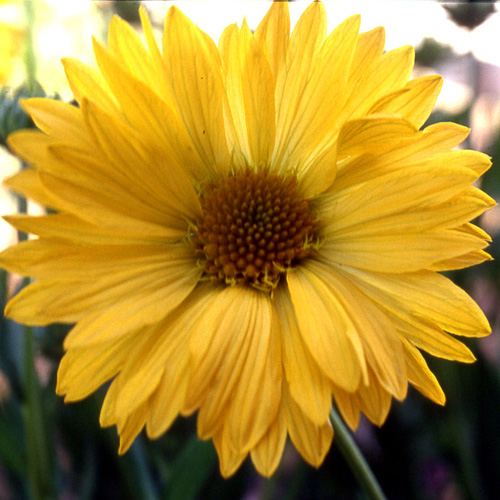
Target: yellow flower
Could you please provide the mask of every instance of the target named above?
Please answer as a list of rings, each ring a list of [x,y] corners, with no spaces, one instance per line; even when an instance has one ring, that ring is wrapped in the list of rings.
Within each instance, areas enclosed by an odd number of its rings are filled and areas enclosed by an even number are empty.
[[[0,86],[4,85],[9,79],[11,75],[15,58],[19,56],[22,48],[22,42],[24,35],[24,30],[12,22],[8,22],[2,19],[1,10],[0,13]],[[0,9],[5,9],[8,7],[17,7],[18,2],[0,0]]]
[[[430,113],[442,83],[439,75],[410,80],[415,52],[409,46],[383,53],[384,33],[382,27],[359,35],[360,16],[350,17],[327,36],[324,5],[312,2],[291,33],[287,2],[276,2],[253,34],[246,24],[227,26],[218,45],[173,6],[167,13],[162,52],[157,46],[146,13],[141,11],[146,44],[122,19],[112,19],[107,49],[94,42],[98,71],[70,58],[63,63],[79,108],[46,99],[30,99],[24,105],[41,131],[20,131],[11,136],[8,145],[32,166],[6,182],[12,189],[58,211],[50,216],[6,216],[15,227],[40,237],[6,250],[0,257],[3,267],[36,280],[10,301],[5,314],[24,324],[77,323],[64,341],[66,352],[59,368],[57,390],[68,401],[81,400],[111,379],[101,414],[101,426],[116,425],[121,439],[119,452],[124,454],[143,427],[153,440],[163,434],[177,416],[196,413],[199,438],[214,440],[224,477],[233,474],[248,454],[261,475],[272,475],[280,460],[287,435],[305,460],[318,467],[329,449],[333,433],[329,417],[332,396],[349,426],[356,429],[361,411],[378,426],[384,422],[393,398],[404,400],[409,382],[429,398],[443,405],[445,397],[419,350],[463,363],[475,360],[470,350],[449,334],[475,337],[489,334],[489,324],[471,297],[438,272],[466,267],[487,260],[488,235],[469,222],[495,203],[472,184],[491,164],[485,154],[452,149],[467,137],[467,128],[445,122],[419,130]]]

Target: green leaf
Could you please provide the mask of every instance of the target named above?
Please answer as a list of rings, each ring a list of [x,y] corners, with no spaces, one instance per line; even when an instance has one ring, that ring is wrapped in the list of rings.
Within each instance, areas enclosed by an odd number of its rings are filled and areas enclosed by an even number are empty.
[[[171,479],[167,486],[167,491],[164,497],[167,500],[194,500],[206,481],[209,475],[213,470],[216,460],[216,454],[212,442],[202,441],[195,436],[193,437],[173,465],[171,472]]]

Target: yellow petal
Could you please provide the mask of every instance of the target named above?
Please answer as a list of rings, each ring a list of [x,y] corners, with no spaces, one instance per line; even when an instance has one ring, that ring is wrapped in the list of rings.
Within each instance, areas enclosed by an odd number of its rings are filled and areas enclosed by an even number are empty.
[[[420,270],[440,261],[484,248],[488,243],[480,236],[452,228],[455,224],[464,222],[481,213],[494,204],[490,200],[472,195],[466,191],[477,175],[470,169],[458,166],[449,167],[441,164],[440,170],[418,167],[395,171],[361,183],[354,182],[348,187],[341,189],[330,198],[325,198],[321,210],[329,220],[323,230],[325,242],[321,249],[322,254],[341,264],[384,272],[399,272]],[[399,259],[392,259],[395,251]]]
[[[144,186],[145,196],[154,197],[157,205],[176,210],[184,217],[193,218],[201,217],[201,209],[198,198],[188,176],[172,159],[168,158],[168,150],[159,152],[152,150],[152,145],[142,140],[141,136],[132,129],[121,123],[112,116],[104,113],[95,105],[85,100],[82,104],[82,111],[88,126],[89,131],[110,160],[132,185]]]
[[[380,306],[390,312],[392,316],[407,321],[420,322],[423,329],[434,324],[448,332],[459,335],[477,337],[486,335],[491,331],[488,322],[480,308],[466,293],[447,278],[433,272],[423,271],[416,273],[407,273],[401,276],[391,274],[373,273],[368,273],[358,270],[337,267],[337,271],[342,274],[349,280],[351,280]]]
[[[383,53],[385,42],[385,31],[383,27],[378,27],[367,32],[361,33],[359,36],[350,70],[348,89],[353,89],[350,98],[354,97],[361,88],[364,93],[363,87],[370,81],[376,65]]]
[[[254,448],[275,419],[277,414],[281,397],[282,373],[281,346],[278,328],[272,328],[269,337],[265,334],[265,330],[256,323],[251,346],[247,355],[243,369],[233,395],[230,408],[228,412],[227,421],[231,441],[236,448],[242,450]]]
[[[425,360],[419,351],[409,342],[403,339],[403,344],[405,351],[405,359],[408,370],[408,378],[412,385],[426,397],[438,404],[443,405],[445,404],[446,398],[444,393],[435,376],[430,370]]]
[[[115,414],[114,409],[115,398],[119,388],[118,380],[114,379],[111,383],[108,389],[102,405],[100,415],[99,422],[102,427],[108,427],[116,424],[117,418]]]
[[[147,421],[148,437],[157,437],[167,429],[178,414],[183,401],[187,384],[186,374],[189,358],[188,339],[190,332],[189,328],[183,328],[186,324],[187,314],[192,306],[192,301],[188,301],[190,306],[182,305],[163,321],[151,328],[144,329],[136,335],[136,339],[133,350],[124,361],[120,373],[113,383],[117,385],[113,400],[113,411],[118,423],[126,416],[131,414],[149,398]],[[144,380],[149,381],[145,386]]]
[[[186,221],[178,212],[176,216],[172,208],[168,213],[168,203],[155,202],[146,188],[141,188],[142,182],[132,182],[93,144],[88,137],[84,146],[62,144],[41,133],[29,131],[24,131],[11,136],[11,145],[17,153],[30,163],[35,163],[40,172],[40,181],[51,184],[45,190],[51,193],[51,205],[61,210],[67,209],[77,211],[98,223],[110,223],[127,231],[127,218],[133,225],[138,223],[130,220],[132,214],[138,219],[143,219],[140,225],[127,232],[139,234],[148,228],[165,236],[169,231],[174,239],[180,239],[186,230]],[[177,175],[178,185],[187,190],[186,182],[182,182],[182,175]],[[109,211],[114,209],[122,214],[115,213],[115,217],[110,217]],[[198,203],[195,197],[193,201],[194,208]],[[129,164],[124,170],[135,168]],[[62,195],[64,200],[59,199],[58,194]],[[145,221],[153,222],[152,226]],[[134,207],[133,213],[130,207]],[[67,183],[65,187],[60,186]]]
[[[21,157],[26,162],[33,166],[35,166],[39,169],[50,169],[54,160],[49,151],[49,147],[54,143],[54,139],[41,132],[33,130],[18,130],[9,136],[8,141],[9,148],[17,155]]]
[[[275,83],[277,83],[280,75],[285,69],[290,33],[290,19],[288,2],[273,2],[267,13],[259,24],[255,31],[255,37],[262,48],[270,64]]]
[[[174,332],[169,326],[169,320],[164,320],[158,324],[144,329],[137,334],[137,339],[134,348],[125,361],[117,378],[119,386],[115,400],[114,409],[116,415],[125,415],[130,413],[151,396],[151,401],[156,400],[157,394],[153,394],[165,377],[165,371],[167,366],[172,369],[176,362],[180,362],[181,368],[187,368],[188,355],[187,340],[189,331]],[[180,401],[175,405],[172,400],[172,412],[168,416],[167,423],[172,421],[178,413],[180,406]],[[171,396],[175,396],[175,391],[170,391]],[[147,380],[147,385],[143,382]]]
[[[386,419],[390,409],[391,403],[391,395],[381,386],[373,372],[369,368],[369,382],[366,384],[362,383],[355,394],[356,399],[360,409],[373,424],[381,426]]]
[[[329,209],[336,211],[330,215],[332,224],[328,224],[328,231],[337,231],[357,224],[361,225],[371,220],[382,220],[389,215],[431,205],[447,202],[450,198],[469,186],[476,180],[477,176],[470,168],[456,164],[448,165],[440,158],[422,164],[403,168],[372,170],[364,170],[365,160],[360,158],[359,163],[352,163],[353,171],[350,177],[344,172],[338,176],[332,190],[331,198],[325,197],[323,212]]]
[[[404,362],[402,346],[393,323],[374,303],[363,294],[351,283],[346,280],[330,266],[312,263],[308,267],[328,283],[329,288],[336,297],[338,302],[355,326],[363,346],[364,354],[373,374],[371,379],[376,378],[385,389],[401,400],[405,397],[407,388],[406,369]]]
[[[120,438],[120,444],[118,452],[121,455],[125,454],[128,450],[137,436],[144,426],[148,415],[149,401],[146,400],[143,404],[132,413],[126,417],[123,422],[117,423],[118,431]]]
[[[392,225],[393,233],[384,232],[383,226],[374,233],[367,231],[364,235],[354,231],[351,235],[343,234],[336,239],[330,238],[328,244],[321,249],[321,254],[333,262],[343,265],[375,272],[394,273],[414,272],[427,269],[436,263],[473,251],[485,248],[488,243],[473,235],[465,234],[461,231],[453,229],[435,230],[428,230],[417,233],[406,233],[400,230],[396,233]],[[398,258],[394,259],[396,253]]]
[[[347,425],[354,431],[358,428],[361,412],[356,393],[350,393],[333,384],[332,385],[332,393],[333,393],[336,405]]]
[[[37,171],[31,168],[27,168],[22,170],[18,173],[4,180],[2,184],[15,192],[24,196],[24,197],[32,199],[45,206],[45,207],[56,208],[57,204],[50,192],[45,188],[41,182]]]
[[[247,53],[243,70],[243,80],[242,91],[245,108],[249,150],[254,165],[268,164],[274,147],[275,137],[275,118],[274,85],[273,77],[266,57],[255,40],[252,40]]]
[[[178,165],[183,165],[189,172],[202,169],[204,179],[209,172],[214,172],[213,166],[202,162],[193,151],[191,140],[187,134],[191,131],[185,129],[177,113],[161,98],[146,85],[140,81],[134,78],[123,69],[121,64],[102,47],[98,42],[94,42],[94,51],[100,67],[122,108],[124,114],[131,125],[141,132],[141,136],[150,138],[167,149],[169,158],[175,159]]]
[[[74,96],[78,103],[82,102],[84,98],[90,98],[109,114],[119,115],[120,113],[117,102],[101,73],[97,70],[88,66],[75,59],[69,58],[63,58],[62,63],[71,89]]]
[[[109,229],[113,232],[121,231],[130,233],[143,240],[170,241],[178,241],[185,236],[187,223],[183,224],[170,217],[171,227],[162,225],[146,220],[154,217],[154,211],[144,207],[140,207],[139,200],[122,191],[111,190],[108,182],[106,189],[95,180],[86,184],[77,184],[43,172],[40,176],[43,185],[54,195],[57,205],[61,210],[76,213],[89,222]],[[138,209],[136,213],[130,213],[130,206],[134,206]],[[64,156],[69,157],[70,153],[66,151]],[[139,214],[139,208],[143,209]],[[126,203],[129,197],[129,204]]]
[[[259,442],[256,447],[251,450],[251,459],[258,472],[265,477],[269,477],[274,473],[278,466],[282,455],[286,440],[287,434],[285,411],[283,405],[280,405],[277,417],[266,433]]]
[[[408,206],[403,202],[398,206],[386,210],[378,204],[377,209],[382,214],[374,213],[370,214],[370,199],[365,213],[365,207],[350,207],[358,215],[359,221],[354,222],[355,217],[351,218],[349,213],[338,222],[334,222],[338,229],[335,233],[335,238],[344,232],[354,237],[359,236],[370,236],[374,238],[380,234],[393,232],[410,234],[424,231],[457,228],[478,216],[495,205],[495,201],[483,192],[472,186],[467,186],[452,197],[438,202],[431,199],[426,199],[425,193],[418,193],[415,188],[415,206]],[[483,235],[470,234],[485,240]],[[353,222],[353,226],[350,226],[349,222]]]
[[[467,346],[450,335],[439,329],[430,327],[424,328],[419,328],[419,325],[412,324],[411,322],[407,322],[399,327],[400,332],[402,337],[407,339],[413,345],[437,357],[467,363],[475,362],[476,358]]]
[[[197,283],[199,274],[191,259],[183,257],[165,261],[164,272],[147,273],[144,278],[144,282],[139,284],[139,278],[134,285],[139,285],[134,293],[127,289],[126,282],[123,296],[118,286],[116,291],[117,297],[113,304],[104,302],[101,308],[91,313],[79,322],[68,335],[65,340],[65,348],[69,349],[74,346],[92,344],[106,339],[117,338],[128,332],[156,322],[162,319],[188,296]]]
[[[402,140],[399,146],[394,148],[383,157],[387,164],[403,163],[407,165],[431,158],[437,155],[448,152],[466,139],[469,133],[469,129],[457,124],[444,122],[434,124],[427,127],[420,133],[410,140]]]
[[[212,381],[221,367],[230,378],[224,379],[220,389],[227,387],[231,390],[238,377],[234,374],[236,367],[240,370],[244,363],[244,358],[238,358],[240,348],[248,350],[253,332],[253,326],[255,322],[259,322],[265,336],[269,339],[270,331],[270,321],[269,304],[265,297],[259,297],[256,291],[246,289],[245,287],[236,286],[234,287],[215,287],[207,293],[199,305],[202,314],[194,327],[190,342],[190,347],[192,354],[192,370],[190,396],[195,400],[194,394],[203,395],[209,390]],[[233,362],[226,363],[226,356],[229,349]],[[246,304],[243,311],[241,306],[242,302]],[[268,316],[259,318],[259,313]]]
[[[241,29],[235,24],[228,26],[223,32],[219,41],[219,48],[222,59],[226,91],[228,99],[227,105],[230,109],[225,114],[226,119],[233,123],[235,136],[233,137],[228,135],[228,144],[235,157],[232,161],[237,163],[242,168],[252,163],[249,149],[245,107],[243,96],[243,79],[242,72],[252,35],[248,25],[244,24]],[[240,155],[244,157],[243,161],[238,159]]]
[[[339,127],[339,115],[341,111],[351,62],[355,51],[360,21],[359,16],[353,16],[342,23],[327,38],[318,54],[314,69],[307,83],[302,90],[288,134],[278,146],[286,149],[291,161],[291,167],[297,166],[299,180],[304,176],[307,180],[307,189],[304,189],[306,197],[313,196],[327,189],[335,178],[335,165],[328,167],[323,162],[321,171],[314,163],[315,156],[326,147],[331,147]],[[278,148],[276,162],[280,162],[280,152]],[[278,128],[280,118],[278,115]]]
[[[202,403],[198,417],[198,432],[203,439],[214,434],[222,423],[221,417],[227,405],[227,432],[234,447],[240,450],[248,450],[255,446],[274,419],[278,408],[281,379],[280,345],[278,341],[277,332],[271,332],[271,312],[269,298],[256,291],[240,287],[229,287],[220,292],[215,306],[208,309],[194,328],[190,343],[193,355],[190,397],[206,392],[206,398]],[[242,317],[242,304],[245,304],[245,313]]]
[[[218,171],[224,174],[228,171],[230,160],[223,124],[223,112],[224,90],[219,52],[213,41],[210,39],[174,6],[168,10],[165,25],[165,33],[163,43],[166,70],[170,77],[171,93],[177,104],[177,110],[185,126],[187,132],[206,169],[216,175]]]
[[[450,259],[443,260],[433,264],[429,269],[430,270],[438,272],[467,268],[493,259],[489,254],[482,250],[470,252]]]
[[[413,136],[417,129],[408,121],[400,117],[392,115],[374,115],[350,121],[343,126],[338,139],[338,159],[340,160],[348,156],[352,156],[369,152],[376,149],[378,154],[389,151],[396,145],[400,143],[402,137],[409,136]]]
[[[161,69],[153,64],[152,57],[146,49],[138,33],[126,22],[119,17],[115,15],[110,22],[108,30],[108,45],[109,51],[119,59],[130,74],[135,78],[143,82],[150,88],[154,90],[159,95],[165,94],[165,87],[161,85],[164,81],[161,77]]]
[[[8,223],[24,232],[38,235],[44,238],[48,238],[52,237],[82,244],[115,245],[145,243],[137,235],[131,234],[121,230],[114,232],[82,220],[74,215],[66,213],[58,213],[45,216],[12,215],[3,217]]]
[[[365,369],[365,362],[363,348],[356,329],[345,313],[337,298],[325,281],[306,265],[288,271],[287,280],[300,332],[304,342],[321,369],[333,382],[348,391],[354,391],[358,387],[362,373]]]
[[[225,478],[232,476],[239,467],[249,452],[242,452],[241,450],[237,450],[233,448],[224,433],[219,433],[213,437],[213,442],[218,454],[220,466],[221,475]]]
[[[58,395],[65,395],[65,401],[77,401],[86,397],[118,373],[129,355],[133,350],[137,340],[135,335],[131,334],[118,341],[114,340],[94,346],[73,349],[67,352],[63,357],[57,373],[57,384],[56,391]]]
[[[183,351],[181,356],[172,356],[165,368],[163,376],[159,383],[156,391],[152,397],[150,411],[146,425],[147,436],[151,439],[155,439],[161,436],[170,426],[181,410],[185,397],[188,385],[188,379],[187,375],[189,367],[188,363],[189,359],[187,351]]]
[[[283,76],[287,78],[282,82],[278,80],[277,84],[282,92],[277,97],[277,134],[276,138],[277,150],[274,160],[276,168],[284,170],[287,166],[284,161],[287,157],[287,151],[290,140],[290,132],[293,126],[298,122],[297,111],[301,101],[301,97],[308,83],[318,53],[326,37],[326,13],[322,2],[312,2],[298,20],[291,36],[289,47],[289,57],[286,72]],[[302,123],[302,127],[307,126]]]
[[[389,92],[398,90],[404,87],[411,75],[414,63],[414,47],[406,46],[391,50],[381,55],[381,51],[384,44],[384,29],[376,29],[360,36],[360,42],[354,57],[350,78],[346,89],[345,102],[340,117],[342,122],[360,117],[368,113],[371,106]],[[373,47],[368,46],[373,43]]]
[[[85,146],[88,142],[88,137],[83,122],[80,111],[75,106],[59,101],[43,98],[33,98],[22,101],[23,107],[32,118],[38,128],[50,136],[57,137],[58,141],[71,143],[76,145]]]
[[[321,465],[331,445],[333,437],[333,430],[328,418],[323,425],[316,424],[309,420],[296,404],[290,396],[285,394],[284,397],[284,402],[287,426],[291,441],[302,456],[308,463],[317,468]]]
[[[82,289],[79,283],[74,283],[73,287],[79,291],[75,294],[61,289],[60,282],[44,282],[32,283],[20,291],[7,305],[5,315],[25,324],[35,326],[43,326],[54,322],[71,324],[81,319],[88,311],[86,306],[95,304],[97,294],[92,295],[86,290]],[[75,304],[75,300],[80,301]]]
[[[170,106],[173,106],[173,102],[172,98],[168,93],[168,82],[167,84],[168,75],[165,69],[165,64],[156,40],[151,23],[144,5],[139,6],[139,14],[145,39],[150,55],[153,68],[152,73],[157,80],[156,85],[161,89],[165,89],[164,91],[160,91],[160,94]]]
[[[175,287],[175,280],[178,279],[179,291],[194,286],[200,273],[192,259],[191,250],[179,248],[124,247],[114,246],[97,248],[71,252],[72,246],[60,245],[37,240],[26,242],[6,251],[6,267],[22,274],[32,274],[42,279],[25,288],[8,303],[6,313],[29,324],[41,325],[56,321],[71,323],[90,313],[94,313],[101,308],[105,309],[111,303],[133,300],[142,289],[154,290],[161,295],[160,284],[163,279],[166,287]],[[158,305],[158,313],[164,310]],[[165,314],[168,310],[168,306],[164,306]]]
[[[399,114],[419,128],[423,125],[428,118],[435,104],[438,95],[442,89],[443,81],[442,77],[438,75],[430,75],[413,79],[407,83],[403,89],[389,93],[378,101],[370,110],[367,114],[390,113],[394,113]]]
[[[309,419],[318,424],[322,424],[328,417],[331,405],[331,399],[330,384],[309,352],[300,333],[290,296],[285,287],[284,287],[277,290],[274,298],[274,302],[282,339],[283,351],[283,364],[291,396]]]

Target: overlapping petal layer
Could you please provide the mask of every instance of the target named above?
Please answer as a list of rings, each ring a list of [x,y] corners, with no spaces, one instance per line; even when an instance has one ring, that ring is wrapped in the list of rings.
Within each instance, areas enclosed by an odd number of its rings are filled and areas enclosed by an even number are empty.
[[[40,130],[13,133],[8,145],[31,166],[6,182],[11,189],[54,210],[50,215],[5,217],[15,227],[38,236],[1,253],[0,264],[7,269],[35,280],[9,302],[5,314],[25,324],[76,323],[64,342],[66,353],[59,368],[57,390],[68,401],[80,400],[110,380],[100,419],[102,426],[116,425],[121,438],[120,453],[124,453],[144,426],[150,439],[162,435],[178,415],[197,413],[198,435],[215,442],[223,476],[232,475],[249,454],[258,472],[269,477],[278,466],[287,436],[307,462],[318,468],[329,448],[334,434],[328,416],[333,397],[347,424],[356,429],[361,412],[379,426],[385,420],[393,398],[404,400],[409,382],[429,398],[443,405],[445,396],[418,349],[448,359],[470,363],[475,357],[454,335],[479,336],[489,333],[488,321],[467,293],[436,272],[466,267],[487,260],[488,235],[469,222],[492,206],[495,202],[472,184],[490,167],[489,158],[474,151],[452,150],[465,139],[468,130],[455,124],[437,124],[423,129],[441,87],[440,76],[410,79],[414,58],[411,46],[383,53],[384,31],[380,28],[359,35],[359,15],[350,18],[327,35],[325,6],[314,1],[291,31],[287,2],[275,2],[253,34],[247,25],[227,27],[217,45],[174,6],[168,11],[161,50],[144,10],[140,11],[146,43],[121,19],[112,20],[107,48],[94,42],[97,70],[70,59],[63,61],[78,107],[40,98],[23,103]],[[198,226],[206,216],[205,194],[242,173],[269,179],[297,179],[298,205],[314,217],[314,226],[291,261],[280,267],[280,279],[266,288],[247,278],[216,280],[207,275],[205,246],[199,242]],[[224,258],[239,251],[211,233],[207,244]],[[293,226],[295,214],[286,212],[291,219],[272,227],[287,231]],[[227,216],[232,198],[228,195],[219,204]],[[215,218],[207,227],[225,223]]]

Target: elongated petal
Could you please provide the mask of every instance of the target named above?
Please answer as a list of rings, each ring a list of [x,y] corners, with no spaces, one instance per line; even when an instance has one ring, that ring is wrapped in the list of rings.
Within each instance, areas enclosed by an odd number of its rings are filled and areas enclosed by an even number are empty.
[[[246,113],[246,121],[250,154],[254,165],[267,165],[274,149],[275,131],[275,115],[274,82],[268,61],[260,47],[255,40],[251,40],[246,57],[243,76],[243,97]]]
[[[247,78],[252,78],[250,74],[243,76],[243,69],[249,48],[252,35],[248,25],[244,24],[241,29],[235,24],[227,27],[223,32],[219,41],[219,48],[222,60],[226,91],[228,99],[227,101],[228,113],[231,117],[226,120],[231,120],[234,125],[235,137],[228,137],[228,142],[232,151],[234,151],[235,157],[233,161],[237,161],[239,153],[245,158],[244,163],[251,164],[251,158],[247,125],[245,105],[243,97],[243,80]],[[241,167],[247,166],[242,164]]]
[[[243,461],[246,457],[248,453],[236,450],[232,447],[228,439],[224,433],[220,433],[214,436],[213,441],[219,456],[220,468],[221,475],[226,478],[230,477],[240,466]]]
[[[331,402],[330,384],[309,352],[300,333],[290,295],[286,289],[276,291],[275,306],[279,324],[283,348],[283,362],[291,396],[310,420],[321,425],[328,418]]]
[[[282,456],[287,434],[286,419],[283,405],[281,403],[275,422],[271,425],[266,433],[255,447],[251,451],[251,455],[252,461],[259,473],[266,477],[270,477],[275,471]]]
[[[114,54],[133,77],[143,82],[160,96],[165,96],[165,81],[162,77],[162,68],[157,65],[158,59],[154,59],[157,54],[151,54],[146,48],[137,32],[126,22],[118,16],[114,16],[111,21],[108,30],[108,48],[110,52]],[[144,11],[141,19],[145,21]]]
[[[386,419],[390,409],[391,403],[391,394],[385,390],[379,382],[377,378],[371,370],[369,370],[369,381],[365,384],[361,384],[355,396],[360,409],[373,424],[381,426]]]
[[[446,400],[445,395],[436,378],[432,372],[429,369],[426,362],[423,357],[417,349],[407,341],[403,339],[403,343],[406,354],[405,359],[408,371],[408,378],[412,385],[417,388],[420,392],[433,401],[440,405],[444,405]]]
[[[417,273],[408,273],[401,277],[379,273],[365,273],[354,269],[336,268],[349,279],[353,280],[377,302],[394,313],[399,313],[402,317],[412,315],[417,321],[421,318],[427,318],[444,330],[454,334],[473,337],[487,335],[490,331],[490,327],[482,311],[469,295],[447,278],[438,274],[424,271]]]
[[[388,151],[401,142],[402,137],[408,136],[411,137],[416,131],[415,127],[409,122],[397,116],[391,115],[376,115],[347,122],[341,131],[338,140],[338,159],[340,160],[346,157],[369,152],[376,148],[379,154]]]
[[[271,6],[255,31],[255,36],[270,63],[270,67],[274,78],[275,84],[280,80],[285,68],[289,42],[290,30],[290,22],[288,2],[273,2]],[[281,89],[277,86],[276,93],[278,97]]]
[[[166,68],[170,75],[171,92],[177,105],[177,109],[200,158],[209,172],[214,172],[215,165],[220,172],[227,172],[229,165],[229,154],[224,129],[222,125],[224,93],[220,57],[214,42],[203,34],[200,30],[174,6],[168,12],[165,24],[164,53]]]
[[[282,82],[276,82],[282,89],[277,101],[277,150],[274,160],[276,168],[285,168],[284,162],[290,142],[290,131],[296,119],[297,111],[301,101],[300,97],[305,89],[317,55],[326,37],[326,17],[324,7],[321,2],[313,2],[299,19],[292,33],[289,46],[289,57],[286,72],[286,79]]]
[[[361,376],[365,369],[365,361],[363,349],[356,329],[345,313],[337,298],[322,278],[306,265],[287,273],[287,280],[301,335],[310,352],[324,373],[336,384],[348,391],[355,391],[359,384]]]
[[[77,108],[69,104],[44,98],[33,98],[23,101],[23,106],[26,111],[32,118],[38,128],[50,136],[57,136],[58,141],[71,143],[75,145],[80,145],[84,146],[88,141],[88,137],[84,128],[81,114]]]
[[[392,92],[380,99],[370,110],[368,114],[389,113],[396,113],[401,115],[412,123],[418,128],[422,126],[429,116],[435,104],[438,95],[441,90],[443,83],[442,77],[438,75],[431,75],[414,79],[407,83],[403,89]]]
[[[4,219],[10,224],[24,232],[35,234],[41,237],[48,238],[52,237],[76,243],[93,244],[103,244],[116,245],[144,243],[139,235],[129,233],[125,230],[112,231],[108,228],[96,225],[83,220],[72,214],[64,213],[58,213],[45,216],[36,216],[16,215],[4,216]]]
[[[379,28],[365,34],[355,53],[349,82],[347,87],[344,105],[340,117],[342,121],[357,118],[367,114],[371,106],[390,92],[399,90],[405,86],[412,72],[414,63],[414,48],[406,46],[391,50],[381,55],[381,49],[384,42],[384,32]],[[372,48],[367,46],[373,44]]]
[[[171,218],[171,223],[178,227],[169,227],[138,218],[130,213],[129,206],[117,192],[109,191],[104,192],[101,185],[95,182],[86,187],[50,174],[44,173],[39,176],[46,189],[53,193],[58,207],[66,211],[77,213],[90,223],[108,227],[113,232],[121,230],[133,234],[142,239],[154,239],[166,241],[178,241],[185,236],[185,224],[181,228],[179,221],[176,225]],[[145,217],[150,218],[152,214],[151,210],[146,209]]]
[[[144,143],[134,131],[109,115],[104,114],[98,107],[89,102],[84,101],[82,109],[89,131],[102,149],[122,173],[129,178],[132,183],[142,185],[147,194],[156,198],[158,204],[163,204],[164,208],[170,207],[177,211],[185,217],[195,218],[201,216],[201,208],[195,191],[187,175],[177,163],[168,157],[168,151],[158,152],[150,150],[151,146]],[[164,162],[164,169],[157,168]],[[168,176],[164,175],[164,170],[168,171]]]
[[[407,387],[406,370],[404,362],[402,345],[391,319],[387,316],[369,299],[348,281],[329,266],[312,263],[308,266],[326,282],[338,301],[339,305],[350,319],[356,329],[363,346],[363,351],[367,361],[383,387],[401,401],[405,396]]]
[[[286,143],[280,143],[281,147],[286,147],[287,153],[293,166],[298,165],[298,177],[300,181],[304,175],[305,180],[304,192],[306,196],[313,196],[327,189],[333,182],[335,175],[335,167],[322,164],[323,169],[319,170],[312,158],[326,146],[332,147],[334,137],[338,131],[338,116],[342,107],[342,103],[348,79],[348,72],[355,50],[359,28],[360,16],[353,16],[336,28],[325,41],[318,55],[316,66],[309,81],[302,91],[297,107],[295,121],[292,128],[286,138]],[[279,151],[275,162],[280,162]],[[299,151],[300,159],[296,156]]]
[[[48,190],[42,184],[38,173],[35,169],[27,168],[4,180],[3,185],[15,192],[27,198],[36,201],[46,207],[54,209],[57,205],[57,202]]]
[[[295,403],[292,398],[285,394],[284,401],[287,426],[290,438],[297,449],[304,459],[310,464],[315,467],[319,467],[323,460],[329,448],[333,438],[333,430],[328,419],[321,426],[310,421]]]
[[[127,292],[114,306],[106,304],[94,313],[90,314],[76,325],[65,340],[65,347],[90,344],[106,338],[117,338],[125,333],[159,321],[184,300],[194,288],[198,279],[199,271],[193,265],[189,258],[183,257],[165,261],[164,272],[145,276],[143,286],[137,287],[135,293]],[[123,318],[117,323],[116,318]]]
[[[145,425],[148,413],[149,403],[147,399],[142,405],[129,415],[122,421],[117,423],[117,428],[120,438],[120,444],[118,452],[121,455],[125,454],[128,450],[139,433]]]
[[[119,114],[119,109],[118,104],[103,76],[98,70],[87,65],[73,58],[62,58],[62,62],[67,79],[73,94],[77,102],[81,103],[83,99],[91,96],[92,100],[98,104],[110,114]]]
[[[185,318],[186,306],[183,304],[170,316],[152,328],[146,328],[140,334],[142,338],[125,362],[118,377],[119,391],[115,400],[114,406],[116,414],[127,414],[134,410],[147,398],[151,396],[151,411],[148,420],[148,427],[152,424],[156,434],[167,428],[179,412],[182,402],[187,379],[183,383],[179,378],[180,373],[185,372],[188,366],[189,356],[188,340],[189,338],[189,329],[173,328],[174,319],[178,316]],[[158,417],[158,407],[154,413],[152,408],[158,405],[156,399],[171,396],[170,402],[159,401],[161,407],[165,408],[165,403],[169,404],[169,411],[164,412],[160,423]],[[147,387],[143,386],[146,379],[148,382]],[[165,388],[165,382],[169,385],[170,389]],[[162,394],[157,393],[161,390]]]
[[[223,291],[218,298],[216,308],[207,312],[193,332],[191,339],[191,349],[193,354],[192,375],[191,382],[194,392],[198,393],[207,383],[211,384],[198,416],[198,427],[200,435],[208,437],[214,434],[223,423],[222,414],[226,406],[228,411],[226,432],[235,449],[248,450],[255,446],[275,418],[279,403],[279,389],[281,385],[281,375],[279,359],[280,346],[275,332],[271,332],[271,313],[269,301],[256,292],[242,288],[230,288]],[[240,310],[242,303],[246,305],[245,317],[230,312]]]
[[[332,387],[332,392],[337,406],[344,420],[351,430],[355,431],[358,427],[361,414],[361,410],[356,393],[350,393],[333,384]]]
[[[75,349],[66,353],[62,359],[57,375],[57,382],[56,393],[64,396],[66,401],[77,401],[86,397],[118,373],[135,345],[137,338],[132,334],[125,337],[119,342],[113,340],[99,345]]]

